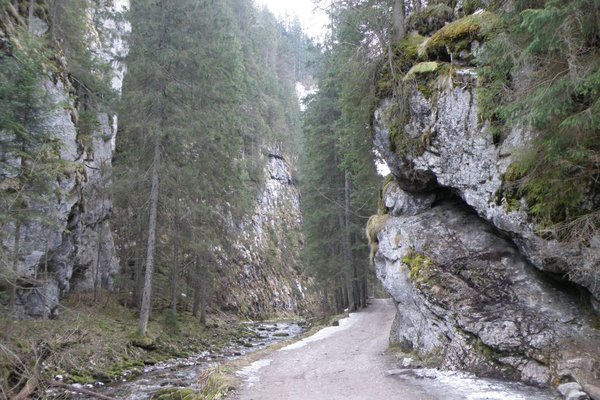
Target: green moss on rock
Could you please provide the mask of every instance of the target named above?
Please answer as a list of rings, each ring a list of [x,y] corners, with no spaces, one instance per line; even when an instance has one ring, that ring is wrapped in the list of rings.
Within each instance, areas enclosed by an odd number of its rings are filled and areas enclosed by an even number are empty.
[[[409,267],[409,277],[413,282],[418,283],[423,283],[428,281],[431,277],[431,273],[430,268],[433,264],[433,260],[425,255],[421,253],[412,253],[405,256],[400,261]]]
[[[394,78],[399,79],[419,60],[418,51],[421,44],[425,41],[425,37],[418,34],[411,34],[406,36],[403,40],[393,46],[393,52],[394,56],[392,62],[387,57],[382,62],[379,75],[376,86],[376,95],[377,99],[381,99],[393,96],[396,89],[397,83]]]
[[[459,19],[445,26],[433,34],[430,38],[423,42],[419,49],[419,56],[426,58],[445,58],[446,53],[457,53],[468,48],[471,43],[475,40],[483,40],[487,34],[492,31],[498,20],[496,15],[487,11],[480,13],[467,16]]]
[[[440,63],[433,61],[428,61],[426,62],[421,62],[413,66],[408,72],[405,76],[405,80],[411,77],[419,74],[423,74],[432,73],[438,70]]]
[[[366,232],[370,248],[370,259],[372,262],[378,249],[378,239],[377,235],[385,226],[387,222],[390,217],[388,213],[383,215],[374,215],[369,218],[366,228]]]
[[[200,400],[203,398],[191,389],[176,389],[168,388],[166,389],[162,389],[155,393],[151,398],[153,400]]]
[[[426,7],[419,11],[413,12],[407,19],[406,26],[409,31],[415,31],[422,35],[428,35],[442,28],[445,24],[447,22],[451,21],[453,16],[453,10],[446,4],[434,4]]]

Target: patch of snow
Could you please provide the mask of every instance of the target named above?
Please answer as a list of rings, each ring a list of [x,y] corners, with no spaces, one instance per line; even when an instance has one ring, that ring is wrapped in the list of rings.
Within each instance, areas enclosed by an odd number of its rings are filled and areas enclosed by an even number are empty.
[[[417,381],[427,380],[426,386],[434,393],[445,393],[448,395],[447,400],[453,400],[457,399],[466,400],[550,400],[555,399],[555,394],[546,390],[527,386],[521,383],[479,378],[472,374],[464,372],[454,371],[444,371],[424,368],[426,369],[414,369],[394,370],[388,371],[388,375],[393,375],[398,376],[404,379],[414,380],[415,377]]]
[[[319,331],[313,335],[295,343],[293,343],[280,349],[279,351],[286,351],[298,349],[303,347],[312,342],[318,341],[326,338],[331,336],[336,333],[346,329],[352,326],[356,321],[358,317],[357,313],[352,313],[346,318],[339,320],[339,326],[332,326],[324,328]]]
[[[246,367],[236,372],[237,375],[245,378],[247,383],[248,387],[251,387],[259,381],[259,377],[257,375],[258,371],[263,368],[271,364],[272,360],[270,359],[263,359],[257,361]]]

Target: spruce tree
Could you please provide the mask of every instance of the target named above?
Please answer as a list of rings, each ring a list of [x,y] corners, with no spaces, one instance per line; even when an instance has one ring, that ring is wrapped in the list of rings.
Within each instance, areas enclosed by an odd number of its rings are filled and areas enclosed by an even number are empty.
[[[52,216],[41,211],[48,200],[47,192],[51,187],[51,182],[56,180],[63,169],[63,165],[60,161],[60,143],[56,134],[47,121],[49,113],[57,106],[44,89],[43,82],[47,79],[46,70],[50,64],[43,40],[22,29],[13,38],[9,52],[0,54],[0,146],[0,176],[2,180],[0,187],[0,232],[3,236],[9,231],[13,237],[12,256],[1,257],[5,263],[1,266],[4,276],[9,278],[11,289],[10,302],[13,313],[15,307],[21,232],[23,226],[34,222],[48,225],[52,224]]]

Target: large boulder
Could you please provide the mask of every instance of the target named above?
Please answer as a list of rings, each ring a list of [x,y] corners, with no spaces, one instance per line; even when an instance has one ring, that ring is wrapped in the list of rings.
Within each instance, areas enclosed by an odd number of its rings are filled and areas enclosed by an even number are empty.
[[[546,278],[521,255],[516,247],[462,201],[456,198],[443,200],[432,207],[414,215],[390,217],[377,235],[378,249],[375,258],[377,275],[397,304],[398,313],[391,334],[391,342],[400,346],[401,350],[428,362],[446,368],[472,371],[480,375],[522,380],[527,383],[544,387],[561,380],[574,380],[598,385],[600,376],[599,352],[600,332],[593,325],[596,320],[590,310],[584,307],[578,291]],[[386,192],[388,197],[403,197],[411,195],[398,190]]]

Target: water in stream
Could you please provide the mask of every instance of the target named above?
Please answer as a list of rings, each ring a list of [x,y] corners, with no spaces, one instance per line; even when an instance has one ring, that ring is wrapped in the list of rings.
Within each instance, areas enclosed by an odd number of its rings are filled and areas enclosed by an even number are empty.
[[[123,381],[105,385],[99,384],[94,385],[78,386],[85,389],[120,400],[141,400],[150,399],[154,393],[162,389],[182,389],[186,388],[200,390],[198,383],[198,378],[204,370],[215,366],[220,362],[235,359],[244,355],[264,348],[273,343],[295,337],[303,332],[305,323],[302,321],[289,323],[248,323],[248,328],[256,334],[244,342],[232,344],[218,353],[201,352],[190,357],[171,360],[145,367],[137,377],[129,380],[124,377]],[[60,392],[54,389],[48,393],[49,397],[60,397]],[[73,392],[77,399],[92,399],[81,394]]]

